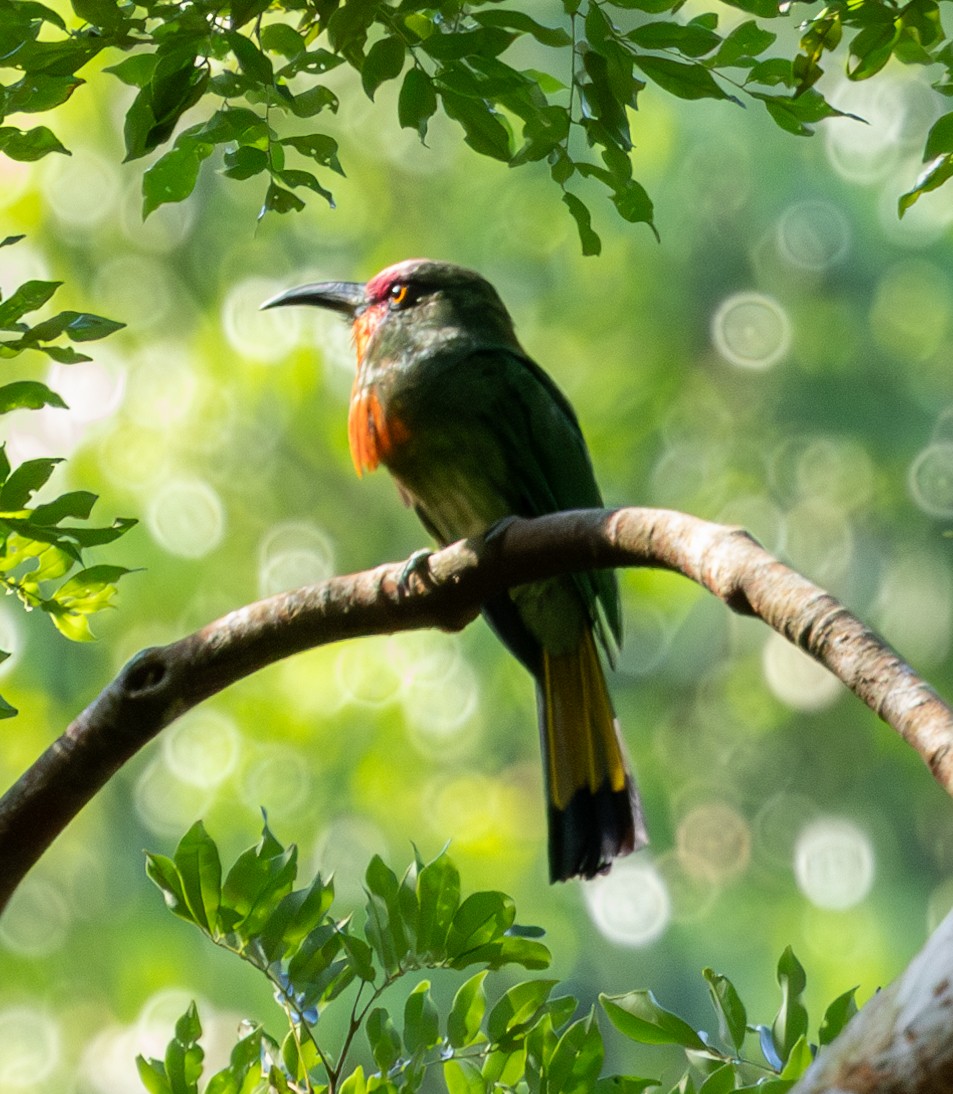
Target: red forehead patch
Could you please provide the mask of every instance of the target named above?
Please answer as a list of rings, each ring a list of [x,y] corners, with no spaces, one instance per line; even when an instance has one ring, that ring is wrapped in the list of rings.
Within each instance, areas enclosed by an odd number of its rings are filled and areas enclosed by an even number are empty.
[[[422,264],[429,260],[423,259],[408,259],[384,269],[368,282],[366,289],[366,295],[368,300],[375,302],[386,301],[393,285],[405,280]]]

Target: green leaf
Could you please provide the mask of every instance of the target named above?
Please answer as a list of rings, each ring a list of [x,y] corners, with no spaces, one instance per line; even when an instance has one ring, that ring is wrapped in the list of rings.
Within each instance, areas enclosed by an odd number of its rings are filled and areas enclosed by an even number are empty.
[[[784,1080],[797,1081],[807,1070],[813,1061],[814,1057],[805,1035],[801,1035],[792,1047],[788,1055],[783,1069],[779,1078]]]
[[[589,210],[577,196],[568,192],[563,192],[562,199],[576,223],[584,255],[599,255],[601,251],[601,241],[598,235],[592,228]]]
[[[374,980],[376,976],[376,971],[373,964],[373,955],[371,947],[364,941],[346,932],[342,932],[341,936],[343,945],[351,959],[354,972],[361,980],[369,982]]]
[[[253,146],[243,145],[236,149],[225,153],[223,174],[227,177],[243,180],[265,171],[268,167],[268,156],[265,150]]]
[[[283,188],[274,183],[270,182],[265,198],[258,215],[259,220],[270,211],[280,214],[300,211],[305,208],[305,203],[289,190]]]
[[[806,1035],[808,1026],[808,1013],[801,999],[806,986],[806,976],[803,968],[789,945],[782,954],[777,967],[777,979],[781,990],[782,1002],[771,1028],[774,1044],[782,1063],[786,1063],[793,1048],[799,1039]]]
[[[706,1046],[695,1030],[679,1016],[661,1006],[650,991],[641,990],[613,996],[600,993],[599,1000],[613,1024],[627,1037],[636,1042],[647,1044],[675,1044],[692,1050],[704,1050]]]
[[[593,1088],[593,1094],[644,1094],[644,1091],[661,1086],[660,1081],[655,1079],[616,1075],[601,1078]]]
[[[759,56],[776,41],[777,35],[763,28],[755,20],[748,20],[737,25],[725,37],[711,61],[716,67],[728,67]]]
[[[486,1082],[477,1066],[469,1061],[465,1060],[459,1061],[451,1059],[443,1063],[443,1077],[449,1094],[485,1094],[487,1087]]]
[[[483,985],[487,975],[487,970],[483,970],[468,979],[456,992],[447,1020],[447,1038],[453,1048],[458,1049],[472,1043],[479,1032],[486,1008],[486,999]]]
[[[0,305],[0,328],[13,329],[13,325],[24,315],[43,306],[63,283],[55,282],[29,280],[19,287],[5,300]]]
[[[927,137],[923,155],[924,162],[930,160],[944,153],[953,153],[953,111],[941,116],[932,126]]]
[[[500,892],[486,891],[472,894],[465,899],[454,914],[447,936],[447,953],[452,958],[503,936],[515,920],[515,906],[511,898]]]
[[[86,614],[98,610],[107,603],[115,593],[115,582],[124,575],[130,572],[127,568],[113,565],[100,564],[81,570],[55,592],[54,599],[68,609]]]
[[[281,899],[276,908],[261,927],[261,944],[269,951],[274,953],[276,957],[281,954],[293,954],[312,931],[325,921],[328,912],[333,902],[334,890],[332,881],[325,882],[318,874],[307,888],[288,893]]]
[[[174,854],[174,861],[182,882],[184,892],[195,921],[208,933],[213,936],[217,933],[221,898],[222,869],[217,847],[205,829],[202,821],[197,821],[181,839]]]
[[[505,162],[509,161],[511,154],[511,139],[509,129],[498,114],[482,99],[468,98],[441,86],[440,96],[447,114],[463,127],[465,142],[479,154]]]
[[[63,461],[58,458],[36,458],[22,463],[11,473],[0,490],[0,511],[11,512],[23,509],[33,494],[47,482],[57,464]]]
[[[532,939],[506,936],[498,940],[466,951],[450,961],[451,968],[462,969],[475,964],[485,964],[492,969],[497,969],[510,964],[517,964],[528,969],[543,969],[549,967],[551,960],[549,950],[542,944]]]
[[[386,1073],[398,1059],[400,1052],[400,1037],[387,1011],[380,1006],[370,1011],[365,1024],[365,1028],[369,1044],[375,1061],[382,1072]]]
[[[398,99],[398,118],[401,128],[412,128],[417,130],[422,141],[426,136],[429,120],[437,110],[437,99],[432,79],[420,68],[415,66],[408,71],[403,79]]]
[[[60,396],[48,388],[45,384],[34,381],[17,381],[0,386],[0,413],[5,413],[17,409],[39,409],[45,406],[50,406],[67,409],[67,405]]]
[[[819,1042],[821,1046],[829,1044],[841,1033],[847,1024],[858,1011],[855,998],[856,987],[841,994],[830,1003],[825,1012],[819,1028]]]
[[[135,53],[115,65],[106,67],[103,71],[111,73],[124,83],[130,86],[141,88],[152,78],[158,58],[157,53]]]
[[[74,92],[85,81],[72,75],[53,75],[45,73],[27,73],[20,80],[5,89],[4,114],[27,113],[39,113],[53,109],[68,100]]]
[[[261,929],[286,895],[291,891],[297,872],[297,848],[293,845],[286,849],[277,841],[265,823],[260,842],[240,855],[228,872],[222,887],[222,923],[228,919],[228,929],[236,931],[241,937],[251,938]]]
[[[732,1063],[725,1063],[708,1073],[698,1089],[698,1094],[728,1094],[736,1089],[736,1070]]]
[[[717,1014],[723,1040],[734,1049],[739,1054],[746,1035],[747,1017],[745,1008],[733,984],[726,976],[716,973],[710,968],[704,968],[703,975],[708,984],[711,1003]]]
[[[300,93],[295,95],[289,105],[296,116],[304,118],[311,117],[327,108],[336,113],[339,103],[337,96],[323,84],[318,84]]]
[[[712,75],[709,69],[700,64],[685,63],[665,57],[637,55],[634,63],[648,78],[668,92],[682,99],[691,100],[709,98],[731,101],[741,105],[738,99],[724,90]]]
[[[146,874],[161,890],[167,906],[172,913],[188,922],[196,923],[187,901],[183,885],[176,866],[172,859],[163,855],[146,853]]]
[[[369,863],[365,876],[365,883],[368,895],[367,914],[365,934],[377,953],[384,967],[390,971],[398,967],[412,947],[404,924],[400,898],[400,884],[395,874],[376,854]]]
[[[333,12],[327,22],[328,41],[334,50],[346,56],[356,57],[358,51],[366,38],[367,31],[375,19],[378,9],[377,0],[345,0],[342,4]]]
[[[643,49],[658,50],[676,49],[684,56],[699,57],[716,49],[722,42],[722,38],[713,30],[699,24],[694,20],[686,24],[672,21],[662,20],[643,24],[627,34],[626,38]]]
[[[261,48],[271,53],[278,53],[289,59],[293,59],[303,54],[306,48],[304,38],[289,24],[281,22],[272,22],[263,28],[260,35]]]
[[[361,72],[362,85],[367,96],[372,100],[378,88],[385,82],[399,76],[404,66],[406,55],[405,46],[400,38],[387,36],[375,42],[367,52]]]
[[[78,342],[85,342],[99,340],[125,327],[127,324],[92,314],[69,311],[61,313],[60,318],[67,320],[63,331],[71,341]]]
[[[343,176],[344,172],[338,158],[338,145],[335,139],[326,134],[313,133],[305,135],[284,138],[280,141],[281,145],[291,147],[303,155]]]
[[[166,1076],[164,1064],[156,1059],[148,1060],[139,1054],[136,1058],[136,1064],[139,1077],[143,1085],[150,1094],[174,1094]]]
[[[621,217],[629,223],[644,223],[649,226],[657,240],[661,240],[654,223],[654,208],[652,200],[640,183],[633,179],[628,179],[613,194],[612,199]]]
[[[565,47],[571,45],[572,39],[565,29],[544,26],[523,11],[497,10],[475,11],[471,17],[482,26],[511,29],[522,34],[528,34],[542,44],[554,48]]]
[[[491,1042],[495,1044],[500,1042],[506,1037],[528,1027],[548,998],[554,987],[558,984],[558,980],[534,980],[520,983],[509,989],[491,1009],[487,1017],[486,1029]]]
[[[854,62],[848,61],[847,68],[847,76],[853,80],[861,80],[869,78],[881,70],[887,63],[899,38],[901,29],[895,20],[889,19],[882,23],[868,26],[859,31],[850,43],[849,53]]]
[[[406,1000],[404,1012],[404,1030],[403,1041],[408,1052],[412,1054],[420,1050],[428,1049],[436,1045],[440,1038],[438,1013],[430,992],[430,981],[424,980],[417,984]]]
[[[182,145],[178,144],[153,163],[144,173],[142,184],[143,199],[142,214],[144,219],[162,204],[182,201],[192,193],[196,184],[201,164],[213,151],[213,145],[197,142]]]
[[[88,491],[71,491],[62,495],[52,502],[36,506],[31,515],[31,523],[39,525],[50,526],[57,525],[62,520],[68,518],[84,520],[88,518],[97,499],[97,495]]]
[[[902,195],[898,203],[898,210],[900,218],[923,194],[938,188],[953,176],[953,154],[948,153],[938,157],[930,163],[918,177],[913,188]]]
[[[0,720],[11,718],[15,716],[20,712],[14,707],[1,696],[0,697]]]
[[[602,1037],[592,1008],[587,1016],[570,1025],[559,1039],[547,1069],[548,1089],[566,1094],[590,1094],[601,1070],[604,1056]]]
[[[270,60],[255,44],[251,39],[236,31],[230,31],[225,34],[225,38],[243,73],[259,85],[268,86],[274,84],[274,71]]]
[[[446,854],[442,854],[418,872],[416,889],[419,906],[416,943],[416,951],[438,960],[442,959],[446,953],[447,935],[460,903],[460,878],[456,867]]]
[[[24,162],[36,161],[53,152],[69,155],[68,151],[48,127],[38,126],[32,129],[24,131],[14,127],[0,127],[0,150],[13,160]]]
[[[8,236],[0,240],[0,247],[12,245],[26,238],[25,234]]]

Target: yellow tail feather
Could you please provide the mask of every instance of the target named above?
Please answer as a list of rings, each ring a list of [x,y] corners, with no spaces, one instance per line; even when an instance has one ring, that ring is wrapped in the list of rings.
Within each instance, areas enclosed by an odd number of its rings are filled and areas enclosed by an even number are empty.
[[[590,877],[606,869],[613,858],[636,850],[647,842],[638,790],[631,774],[592,633],[586,630],[577,649],[568,653],[553,653],[544,649],[542,658],[540,726],[548,786],[550,839],[550,871],[554,880],[580,875]]]
[[[567,654],[555,654],[543,650],[543,689],[546,756],[551,799],[558,808],[565,809],[576,792],[582,788],[594,793],[604,785],[613,791],[622,791],[626,785],[627,766],[605,680],[591,631],[586,630],[578,649]]]

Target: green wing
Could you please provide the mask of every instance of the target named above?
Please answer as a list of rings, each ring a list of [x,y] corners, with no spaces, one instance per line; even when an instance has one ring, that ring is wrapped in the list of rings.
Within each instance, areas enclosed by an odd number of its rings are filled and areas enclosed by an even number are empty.
[[[537,516],[560,510],[603,507],[603,500],[594,475],[590,456],[572,405],[545,371],[529,359],[506,350],[475,352],[458,368],[479,371],[489,365],[494,374],[491,383],[493,414],[484,424],[492,429],[496,442],[504,452],[509,481],[500,485],[514,515]],[[574,579],[588,607],[601,642],[611,660],[622,637],[621,610],[617,579],[612,570],[595,570],[574,575]]]

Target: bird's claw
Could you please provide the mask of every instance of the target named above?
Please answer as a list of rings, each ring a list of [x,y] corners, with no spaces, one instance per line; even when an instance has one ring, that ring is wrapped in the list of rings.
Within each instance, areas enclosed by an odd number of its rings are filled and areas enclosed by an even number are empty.
[[[398,596],[405,596],[411,593],[411,580],[415,577],[426,585],[430,585],[429,560],[434,551],[424,548],[416,551],[412,554],[402,569],[397,582]]]

